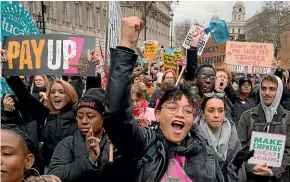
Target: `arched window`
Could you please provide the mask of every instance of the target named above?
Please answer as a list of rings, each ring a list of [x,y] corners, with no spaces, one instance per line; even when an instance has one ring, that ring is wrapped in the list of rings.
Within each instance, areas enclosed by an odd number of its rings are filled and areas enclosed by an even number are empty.
[[[242,12],[242,8],[239,8],[239,12]]]
[[[235,21],[237,19],[237,15],[235,13],[234,18]]]

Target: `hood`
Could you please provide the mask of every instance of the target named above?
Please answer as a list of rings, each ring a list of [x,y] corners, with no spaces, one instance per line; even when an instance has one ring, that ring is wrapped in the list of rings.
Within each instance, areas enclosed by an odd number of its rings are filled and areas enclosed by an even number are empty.
[[[273,118],[273,117],[276,113],[276,111],[278,107],[279,106],[283,91],[283,84],[280,78],[274,75],[276,77],[278,84],[277,92],[275,98],[273,102],[270,106],[266,106],[262,98],[261,88],[261,84],[260,85],[260,89],[259,87],[260,92],[261,104],[263,108],[266,118],[267,122],[271,122]],[[262,83],[263,81],[262,79],[261,83]]]

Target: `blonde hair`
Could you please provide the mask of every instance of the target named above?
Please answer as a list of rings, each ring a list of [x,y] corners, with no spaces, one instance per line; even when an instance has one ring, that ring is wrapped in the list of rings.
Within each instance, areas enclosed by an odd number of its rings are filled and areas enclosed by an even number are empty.
[[[143,89],[138,85],[132,85],[131,90],[131,97],[134,93],[136,97],[142,99],[146,100],[144,99],[146,99]]]
[[[27,180],[26,178],[26,182],[61,182],[61,180],[59,179],[60,178],[54,175],[42,175],[40,176],[30,176]]]
[[[46,75],[35,75],[33,78],[32,84],[31,86],[31,90],[30,90],[32,95],[33,91],[33,90],[35,86],[35,78],[38,76],[42,77],[44,80],[44,85],[46,88],[46,92],[47,94],[49,87],[50,89],[50,83]]]
[[[54,80],[52,84],[51,84],[49,89],[48,92],[47,97],[48,95],[48,107],[51,111],[55,111],[55,109],[52,104],[50,99],[51,89],[54,84],[58,84],[62,85],[63,88],[65,92],[66,96],[67,104],[71,103],[75,105],[77,104],[78,100],[78,96],[75,90],[69,83],[65,81],[60,79],[55,79],[57,80]]]
[[[220,71],[223,72],[225,72],[227,75],[229,83],[232,79],[232,74],[231,73],[226,66],[217,66],[216,68],[215,66],[216,73]]]

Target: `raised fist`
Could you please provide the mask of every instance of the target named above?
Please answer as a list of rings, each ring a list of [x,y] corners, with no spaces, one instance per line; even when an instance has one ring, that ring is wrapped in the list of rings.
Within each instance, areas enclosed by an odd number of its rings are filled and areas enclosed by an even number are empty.
[[[125,18],[122,18],[121,23],[121,42],[120,46],[123,46],[129,48],[133,48],[136,46],[139,36],[139,34],[142,29],[144,24],[142,20],[141,20],[137,17],[129,17]]]

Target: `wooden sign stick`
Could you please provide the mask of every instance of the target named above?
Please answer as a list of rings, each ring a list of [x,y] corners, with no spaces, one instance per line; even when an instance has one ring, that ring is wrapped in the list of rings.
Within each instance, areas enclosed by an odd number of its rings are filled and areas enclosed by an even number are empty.
[[[175,86],[178,86],[178,84],[181,78],[184,71],[186,67],[186,66],[185,64],[182,68],[182,69],[176,82]]]
[[[113,162],[113,158],[114,156],[113,157],[114,153],[113,155],[114,149],[114,147],[112,143],[110,143],[109,146],[109,162]]]

